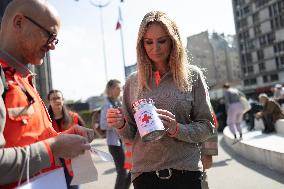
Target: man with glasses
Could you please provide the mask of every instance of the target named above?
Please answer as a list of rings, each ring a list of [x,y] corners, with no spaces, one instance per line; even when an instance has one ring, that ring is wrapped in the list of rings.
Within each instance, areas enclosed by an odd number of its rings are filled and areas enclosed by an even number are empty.
[[[26,173],[25,162],[29,148],[30,154],[30,176],[31,176],[47,168],[55,167],[55,163],[58,158],[72,158],[82,153],[86,150],[90,149],[89,141],[93,139],[93,131],[76,126],[60,134],[53,129],[51,122],[46,109],[33,84],[33,80],[34,74],[29,71],[27,66],[28,64],[39,65],[43,63],[43,59],[49,50],[54,50],[55,46],[58,42],[57,35],[60,25],[59,18],[55,9],[48,4],[45,0],[13,0],[7,7],[2,20],[0,35],[0,64],[1,68],[0,89],[0,188],[12,188],[16,186],[15,182],[19,179],[21,172]]]

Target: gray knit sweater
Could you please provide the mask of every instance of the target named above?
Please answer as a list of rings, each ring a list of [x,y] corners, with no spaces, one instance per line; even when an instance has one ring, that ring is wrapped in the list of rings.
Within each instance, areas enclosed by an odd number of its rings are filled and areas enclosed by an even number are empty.
[[[161,78],[159,86],[156,87],[154,76],[150,84],[151,90],[144,91],[143,94],[136,95],[137,87],[137,75],[136,73],[130,76],[127,81],[125,86],[123,102],[123,110],[126,116],[127,124],[124,128],[118,131],[122,138],[133,141],[133,167],[132,172],[137,175],[142,172],[147,172],[169,168],[194,171],[202,170],[202,165],[200,159],[201,150],[199,144],[209,138],[213,133],[213,121],[211,113],[211,105],[209,100],[207,87],[202,72],[197,67],[191,66],[193,81],[192,91],[185,93],[180,91],[175,85],[171,74],[167,73]],[[179,129],[175,139],[165,134],[162,139],[146,143],[141,140],[134,118],[132,110],[132,103],[139,98],[149,98],[153,99],[157,108],[167,110],[173,113],[179,125]]]

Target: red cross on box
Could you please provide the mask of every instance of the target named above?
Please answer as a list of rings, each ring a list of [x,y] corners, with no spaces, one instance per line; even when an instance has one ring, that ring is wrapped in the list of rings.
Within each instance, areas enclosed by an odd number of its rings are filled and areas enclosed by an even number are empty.
[[[146,114],[145,113],[143,119],[142,117],[142,122],[150,123],[149,122],[149,121],[151,118],[151,116],[149,116]]]

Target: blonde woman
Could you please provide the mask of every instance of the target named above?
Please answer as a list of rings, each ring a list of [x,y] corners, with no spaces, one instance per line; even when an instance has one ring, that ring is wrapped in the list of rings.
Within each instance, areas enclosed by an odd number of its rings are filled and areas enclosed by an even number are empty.
[[[107,116],[108,125],[114,128],[124,138],[133,141],[133,159],[132,178],[135,189],[160,188],[179,188],[177,189],[189,188],[200,189],[202,168],[201,157],[201,147],[200,143],[209,138],[213,133],[213,121],[207,87],[202,72],[196,67],[190,65],[187,59],[185,50],[183,47],[178,29],[174,21],[169,18],[165,13],[158,11],[152,11],[145,15],[140,26],[137,44],[137,55],[138,71],[129,77],[125,85],[123,103],[123,112],[116,109],[109,109]],[[141,98],[150,98],[154,100],[157,111],[164,125],[167,129],[167,133],[159,140],[146,143],[142,141],[137,129],[132,110],[132,103]]]
[[[100,127],[102,130],[106,130],[106,135],[108,148],[114,160],[115,165],[117,174],[116,180],[115,184],[114,189],[128,189],[130,184],[130,174],[129,177],[127,171],[124,167],[125,156],[122,142],[119,137],[115,129],[109,127],[108,123],[106,118],[107,110],[111,108],[117,108],[121,107],[121,103],[120,96],[122,89],[121,83],[119,80],[113,79],[109,80],[106,86],[105,93],[106,93],[106,97],[104,105],[102,106],[100,118]]]

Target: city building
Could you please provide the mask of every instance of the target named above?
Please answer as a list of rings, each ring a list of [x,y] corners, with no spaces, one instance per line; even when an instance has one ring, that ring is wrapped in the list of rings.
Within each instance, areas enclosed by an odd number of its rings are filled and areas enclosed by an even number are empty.
[[[52,82],[51,73],[50,58],[49,53],[48,53],[44,60],[44,62],[42,65],[38,66],[31,66],[29,67],[31,71],[32,71],[37,75],[36,78],[36,82],[35,80],[37,90],[38,90],[43,100],[46,101],[48,92],[52,89]],[[5,10],[5,9],[11,0],[0,0],[0,14],[1,18],[0,23],[1,24],[2,17]]]
[[[238,45],[244,92],[248,94],[253,93],[268,92],[272,86],[278,83],[283,84],[284,82],[284,0],[232,0],[235,23],[236,33],[238,41]]]
[[[125,66],[125,74],[126,78],[134,72],[137,71],[137,63],[134,64],[129,66]]]
[[[235,36],[233,36],[215,33],[209,34],[207,30],[198,34],[191,36],[187,38],[187,47],[189,59],[191,64],[196,65],[204,70],[204,73],[206,77],[206,80],[210,88],[210,93],[216,93],[211,95],[214,98],[220,98],[222,95],[222,87],[225,82],[233,83],[237,85],[241,82],[240,77],[240,72],[239,59],[236,40]]]
[[[90,104],[89,105],[89,109],[92,110],[102,107],[105,102],[105,96],[102,94],[103,95],[90,97],[86,100],[86,103]]]

